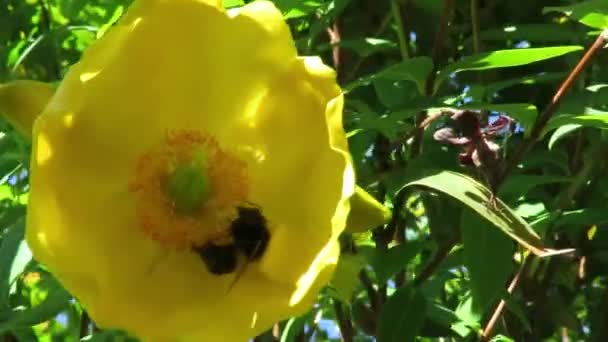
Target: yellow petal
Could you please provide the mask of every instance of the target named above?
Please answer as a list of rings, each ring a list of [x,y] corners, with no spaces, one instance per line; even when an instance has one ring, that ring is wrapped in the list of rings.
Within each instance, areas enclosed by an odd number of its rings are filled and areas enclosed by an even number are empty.
[[[354,187],[353,171],[341,120],[343,99],[332,71],[315,58],[298,58],[288,28],[277,9],[268,1],[253,2],[236,12],[224,13],[217,1],[183,0],[141,0],[72,67],[35,126],[26,238],[36,258],[46,265],[85,306],[100,326],[123,328],[149,341],[242,341],[268,328],[274,322],[304,312],[314,300],[319,289],[330,279],[339,254],[337,238],[344,228]],[[143,235],[137,228],[136,199],[128,188],[138,158],[164,138],[168,130],[197,129],[213,135],[221,144],[249,164],[251,201],[262,208],[268,221],[272,239],[261,261],[249,264],[241,278],[229,292],[235,274],[219,276],[208,273],[194,252],[170,250]]]
[[[350,200],[351,207],[346,226],[347,231],[354,233],[358,233],[366,231],[387,223],[391,219],[391,214],[390,210],[376,200],[362,188],[356,187],[354,196]]]
[[[0,85],[0,114],[4,115],[10,123],[14,125],[17,130],[26,137],[31,137],[31,133],[35,119],[40,115],[47,103],[54,93],[55,87],[51,84],[42,82],[26,80],[19,80]]]

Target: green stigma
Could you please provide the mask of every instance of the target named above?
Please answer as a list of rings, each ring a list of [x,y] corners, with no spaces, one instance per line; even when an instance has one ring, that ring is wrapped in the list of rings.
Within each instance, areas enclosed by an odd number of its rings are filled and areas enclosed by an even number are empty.
[[[210,195],[210,184],[207,169],[207,162],[204,152],[200,151],[194,154],[192,159],[189,163],[176,165],[176,166],[168,178],[167,187],[168,196],[172,199],[175,208],[178,212],[185,213],[191,213],[201,208]]]

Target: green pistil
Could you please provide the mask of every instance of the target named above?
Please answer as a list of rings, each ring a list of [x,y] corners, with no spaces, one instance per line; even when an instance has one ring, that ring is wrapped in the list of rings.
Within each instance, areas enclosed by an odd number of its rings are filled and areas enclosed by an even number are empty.
[[[208,175],[206,158],[203,152],[195,153],[190,163],[177,165],[168,178],[167,187],[168,196],[172,199],[176,210],[183,213],[191,213],[201,208],[210,195],[210,184]]]

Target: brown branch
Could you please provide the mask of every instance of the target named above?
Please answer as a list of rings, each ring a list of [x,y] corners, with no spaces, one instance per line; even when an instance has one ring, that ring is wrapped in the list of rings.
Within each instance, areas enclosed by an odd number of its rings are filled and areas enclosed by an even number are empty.
[[[379,313],[380,310],[380,306],[377,292],[374,287],[373,283],[369,276],[365,270],[361,270],[359,274],[359,279],[366,291],[372,309],[375,313]]]
[[[471,0],[470,6],[470,10],[473,41],[473,50],[476,55],[481,52],[480,28],[479,7],[479,0]]]
[[[347,313],[344,309],[342,304],[338,301],[334,299],[334,309],[336,317],[341,334],[343,342],[353,342],[354,338],[354,332],[352,323]]]
[[[332,57],[334,68],[338,74],[340,74],[341,62],[341,48],[340,50],[341,37],[339,27],[339,19],[340,18],[336,17],[333,25],[327,28],[327,32],[330,40],[330,44],[332,47]]]
[[[481,342],[489,341],[492,335],[496,323],[501,316],[503,312],[506,305],[506,301],[502,298],[499,303],[495,309],[490,319],[483,330],[480,340]],[[508,294],[511,295],[519,283],[521,276],[526,268],[527,258],[522,264],[522,265],[511,281],[507,289]]]
[[[91,334],[92,321],[91,320],[87,312],[83,310],[81,315],[80,330],[80,338],[82,338]]]
[[[537,141],[541,136],[542,132],[546,125],[557,110],[564,96],[571,88],[575,82],[592,60],[595,55],[601,50],[608,40],[608,28],[600,34],[590,48],[586,52],[559,87],[548,105],[538,117],[531,130],[529,138],[523,142],[514,155],[509,158],[509,162],[499,178],[497,186],[500,186],[508,175],[520,162],[525,154],[530,151]]]

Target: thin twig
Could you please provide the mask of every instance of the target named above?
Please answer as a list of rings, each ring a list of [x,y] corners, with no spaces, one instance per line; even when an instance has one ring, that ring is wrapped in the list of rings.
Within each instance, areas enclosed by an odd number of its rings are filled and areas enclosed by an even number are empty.
[[[348,315],[339,301],[334,300],[334,308],[335,314],[341,334],[342,340],[344,342],[353,342],[354,337],[354,333],[353,326],[351,320],[347,317]]]
[[[481,52],[480,26],[479,9],[479,0],[471,0],[470,6],[471,20],[472,31],[473,41],[473,50],[476,55]]]
[[[542,132],[546,125],[557,110],[564,96],[589,64],[597,53],[601,50],[608,40],[608,28],[600,34],[590,48],[586,52],[559,87],[548,105],[538,117],[531,130],[529,138],[523,142],[513,155],[509,158],[509,162],[502,173],[501,177],[497,180],[498,187],[503,183],[509,173],[516,168],[527,152],[530,151],[537,141],[541,136]]]

